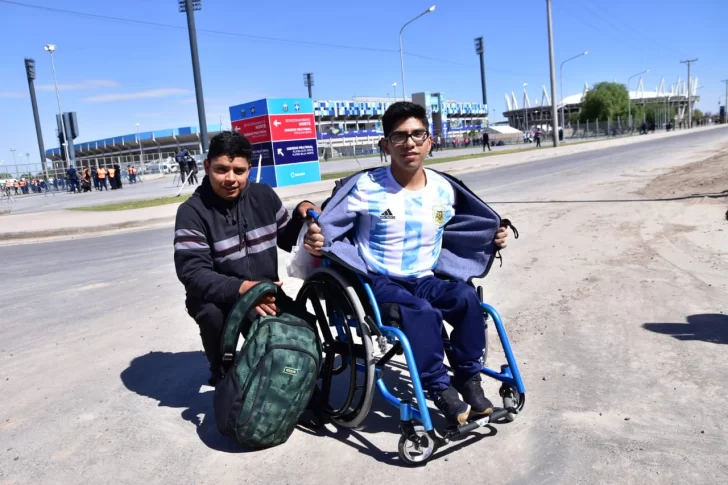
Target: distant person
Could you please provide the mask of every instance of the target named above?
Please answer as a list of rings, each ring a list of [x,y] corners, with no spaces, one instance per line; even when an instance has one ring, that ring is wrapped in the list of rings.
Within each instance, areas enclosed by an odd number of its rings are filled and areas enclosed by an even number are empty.
[[[196,159],[188,153],[187,158],[187,168],[189,176],[189,181],[190,185],[193,184],[197,185],[199,182],[197,178],[198,168]]]
[[[535,135],[536,147],[541,147],[541,138],[542,134],[540,130],[536,130]]]
[[[111,190],[116,190],[117,186],[116,181],[116,177],[117,173],[116,168],[113,166],[108,169],[108,173],[109,183],[111,187]]]
[[[489,139],[489,135],[487,131],[484,131],[483,134],[482,142],[483,146],[483,152],[485,152],[485,149],[487,145],[488,151],[492,151]]]
[[[102,167],[99,168],[97,172],[99,181],[99,190],[107,190],[108,192],[107,182],[107,178],[108,172],[106,168],[102,166]]]
[[[183,184],[186,182],[187,176],[187,166],[186,157],[189,152],[185,149],[177,153],[175,159],[179,166],[179,171],[181,180]]]
[[[91,170],[91,174],[93,181],[93,185],[95,190],[100,190],[98,172],[97,166],[93,166]]]
[[[67,173],[71,192],[74,193],[78,191],[80,194],[80,187],[79,183],[78,174],[75,168],[72,166],[67,169]]]
[[[205,178],[190,198],[179,206],[176,219],[174,243],[174,260],[177,276],[185,287],[187,312],[197,323],[211,374],[208,384],[215,386],[221,377],[221,339],[227,316],[241,295],[259,282],[265,280],[280,284],[277,247],[289,252],[295,244],[309,208],[319,209],[309,201],[300,202],[291,217],[276,193],[270,186],[250,181],[252,146],[248,139],[236,132],[224,131],[211,139],[207,156],[204,162]],[[292,301],[280,288],[274,298],[270,296],[261,300],[255,309],[259,315],[275,314],[278,303]]]
[[[121,169],[119,164],[118,161],[115,165],[114,163],[115,175],[114,175],[116,182],[116,188],[121,190],[122,186]]]

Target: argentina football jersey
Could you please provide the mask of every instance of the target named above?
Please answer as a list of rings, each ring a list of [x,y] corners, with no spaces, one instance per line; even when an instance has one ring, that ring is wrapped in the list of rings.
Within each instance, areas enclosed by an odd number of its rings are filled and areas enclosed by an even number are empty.
[[[431,275],[440,254],[443,229],[454,213],[454,191],[451,185],[444,177],[426,168],[427,186],[415,191],[408,190],[400,186],[392,175],[390,167],[383,167],[363,174],[348,196],[348,210],[356,214],[355,243],[369,270],[378,274],[406,278],[416,278]]]

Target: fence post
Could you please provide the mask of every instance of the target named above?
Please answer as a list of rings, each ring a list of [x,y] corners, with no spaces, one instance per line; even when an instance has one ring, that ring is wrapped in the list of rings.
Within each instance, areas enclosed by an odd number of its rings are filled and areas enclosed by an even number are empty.
[[[589,134],[589,121],[587,118],[586,123],[586,138],[588,138]]]
[[[599,121],[597,117],[596,122],[596,136],[598,137],[600,133],[599,130]]]

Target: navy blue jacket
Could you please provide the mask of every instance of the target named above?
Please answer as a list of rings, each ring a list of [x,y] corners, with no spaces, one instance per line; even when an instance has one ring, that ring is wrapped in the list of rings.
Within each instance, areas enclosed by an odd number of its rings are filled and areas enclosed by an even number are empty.
[[[455,193],[455,215],[444,227],[441,255],[433,271],[437,276],[455,279],[470,283],[473,278],[482,278],[487,274],[495,258],[495,235],[502,222],[499,215],[465,186],[463,182],[445,173],[435,171],[451,183]],[[371,170],[366,170],[337,181],[332,195],[324,204],[318,222],[325,240],[322,251],[324,255],[363,275],[367,274],[366,265],[353,243],[352,237],[356,222],[356,216],[348,211],[346,198],[360,177],[367,176]]]

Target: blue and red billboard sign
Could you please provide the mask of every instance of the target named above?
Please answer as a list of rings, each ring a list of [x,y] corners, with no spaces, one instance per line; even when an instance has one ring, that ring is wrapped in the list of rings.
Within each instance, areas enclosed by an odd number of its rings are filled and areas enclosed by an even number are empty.
[[[278,99],[262,99],[229,107],[233,130],[247,137],[253,145],[251,179],[256,180],[259,160],[261,168],[261,182],[275,187],[301,184],[320,180],[320,171],[316,129],[313,102],[310,98],[282,98]]]

